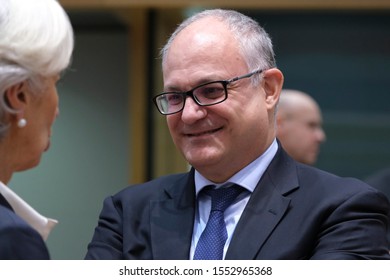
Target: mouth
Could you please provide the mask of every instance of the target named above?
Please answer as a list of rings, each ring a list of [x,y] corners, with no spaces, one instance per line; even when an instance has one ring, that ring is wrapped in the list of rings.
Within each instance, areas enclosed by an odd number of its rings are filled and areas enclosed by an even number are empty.
[[[221,128],[223,127],[211,130],[201,132],[197,133],[189,133],[185,135],[188,137],[197,137],[213,134],[223,129]]]

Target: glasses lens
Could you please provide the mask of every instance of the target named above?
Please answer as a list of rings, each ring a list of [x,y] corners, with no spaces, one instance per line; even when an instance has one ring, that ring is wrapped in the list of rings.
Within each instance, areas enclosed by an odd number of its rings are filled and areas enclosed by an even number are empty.
[[[156,103],[160,111],[164,114],[171,114],[177,112],[181,110],[183,106],[183,96],[182,94],[172,93],[166,93],[161,95],[156,98]]]
[[[202,105],[210,105],[218,103],[226,99],[226,93],[225,88],[223,83],[219,82],[215,82],[211,83],[200,86],[193,90],[193,94],[197,101]]]
[[[173,114],[181,111],[184,107],[185,98],[189,96],[193,97],[197,104],[203,106],[212,105],[223,102],[227,98],[227,94],[226,85],[224,81],[219,81],[215,82],[212,82],[199,86],[188,92],[177,93],[173,92],[164,93],[155,97],[154,101],[157,106],[159,110],[162,114]]]

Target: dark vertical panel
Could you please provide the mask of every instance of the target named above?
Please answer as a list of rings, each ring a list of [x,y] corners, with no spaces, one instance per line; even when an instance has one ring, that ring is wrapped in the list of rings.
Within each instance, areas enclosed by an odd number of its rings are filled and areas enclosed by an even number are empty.
[[[147,52],[148,60],[147,64],[148,64],[147,74],[146,77],[148,77],[148,83],[146,87],[148,95],[147,110],[147,143],[146,147],[147,147],[146,175],[146,179],[149,180],[153,179],[154,170],[154,166],[153,161],[155,157],[154,152],[155,127],[153,115],[154,111],[153,104],[151,100],[157,90],[155,90],[156,86],[154,80],[153,74],[153,70],[156,66],[155,60],[156,54],[155,56],[156,34],[155,29],[156,19],[156,12],[153,10],[149,10],[148,15],[148,36],[149,34],[148,43],[148,48]]]

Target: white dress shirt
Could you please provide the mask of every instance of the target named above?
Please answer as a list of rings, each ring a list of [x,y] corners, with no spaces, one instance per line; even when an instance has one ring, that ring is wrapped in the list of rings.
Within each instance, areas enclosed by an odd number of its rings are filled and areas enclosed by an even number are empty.
[[[257,184],[277,152],[278,146],[276,139],[274,140],[268,149],[259,157],[237,173],[226,182],[220,184],[216,184],[203,177],[199,172],[195,171],[195,184],[197,200],[197,206],[195,214],[194,227],[191,245],[190,255],[190,259],[193,259],[194,254],[197,242],[206,226],[210,212],[211,206],[211,198],[206,195],[199,194],[204,187],[208,185],[215,185],[217,188],[229,182],[239,185],[248,191],[242,194],[225,210],[224,215],[225,222],[227,229],[228,237],[224,249],[223,257],[224,259],[234,231],[234,230],[249,199]]]

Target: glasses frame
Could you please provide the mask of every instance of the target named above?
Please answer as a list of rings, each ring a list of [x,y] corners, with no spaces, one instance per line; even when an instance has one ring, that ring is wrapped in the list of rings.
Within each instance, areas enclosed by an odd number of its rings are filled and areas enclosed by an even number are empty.
[[[242,79],[249,78],[256,74],[260,74],[265,70],[259,69],[249,73],[226,80],[222,80],[212,81],[198,85],[190,90],[185,92],[164,92],[153,97],[153,101],[159,112],[163,115],[168,115],[175,114],[181,112],[184,108],[187,97],[191,97],[197,105],[202,106],[210,106],[218,104],[224,102],[228,96],[228,92],[227,85]],[[221,83],[223,86],[225,95],[223,99],[213,103],[202,104],[196,97],[193,93],[196,89],[213,83]],[[161,110],[157,100],[162,96],[168,94],[178,94],[183,96],[182,108],[173,112],[166,113]]]

